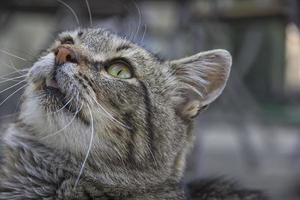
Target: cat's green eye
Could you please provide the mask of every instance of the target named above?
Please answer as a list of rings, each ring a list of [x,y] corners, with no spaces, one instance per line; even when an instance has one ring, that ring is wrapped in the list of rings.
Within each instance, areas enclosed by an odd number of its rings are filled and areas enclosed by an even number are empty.
[[[107,73],[114,77],[124,79],[128,79],[132,78],[132,73],[129,67],[129,66],[122,62],[118,62],[111,64],[107,69]]]

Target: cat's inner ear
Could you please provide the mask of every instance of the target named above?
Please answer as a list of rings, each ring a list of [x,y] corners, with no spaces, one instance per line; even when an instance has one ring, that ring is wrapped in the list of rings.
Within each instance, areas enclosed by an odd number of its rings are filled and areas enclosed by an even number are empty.
[[[196,116],[203,107],[205,107],[216,99],[222,92],[226,84],[229,75],[232,62],[231,56],[229,52],[225,50],[215,50],[211,51],[203,52],[192,56],[176,60],[170,61],[170,66],[172,71],[175,76],[176,83],[175,90],[174,99],[176,99],[177,112],[184,118],[192,118]]]

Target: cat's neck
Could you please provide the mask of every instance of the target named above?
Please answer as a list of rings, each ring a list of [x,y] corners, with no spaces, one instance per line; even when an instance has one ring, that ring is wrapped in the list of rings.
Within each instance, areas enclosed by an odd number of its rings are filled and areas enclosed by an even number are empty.
[[[47,182],[51,179],[50,188],[52,183],[54,188],[60,185],[57,189],[65,192],[66,188],[77,190],[73,194],[79,196],[86,192],[91,196],[109,196],[113,199],[145,199],[172,199],[176,200],[184,199],[184,193],[180,184],[170,179],[167,180],[158,184],[145,184],[148,180],[142,181],[139,186],[138,183],[132,184],[133,183],[119,184],[123,181],[130,180],[127,178],[134,175],[134,171],[129,172],[126,174],[119,174],[114,171],[109,171],[105,173],[99,171],[101,167],[105,168],[107,166],[99,164],[95,167],[87,166],[79,181],[78,186],[74,186],[81,168],[82,163],[70,153],[66,152],[62,152],[46,146],[39,142],[27,136],[26,132],[30,131],[29,127],[17,125],[10,128],[4,139],[5,146],[11,151],[8,158],[7,163],[9,163],[17,157],[22,157],[22,160],[19,160],[19,166],[16,166],[16,169],[12,169],[12,174],[20,173],[18,168],[27,167],[22,172],[23,176],[25,171],[25,173],[36,174],[38,179]],[[34,181],[32,176],[30,181]],[[26,171],[27,169],[31,169],[31,171]],[[42,165],[42,169],[38,168]],[[16,185],[19,183],[11,183]],[[68,199],[72,199],[71,195]],[[144,179],[149,178],[145,176]],[[40,162],[35,162],[37,160]]]

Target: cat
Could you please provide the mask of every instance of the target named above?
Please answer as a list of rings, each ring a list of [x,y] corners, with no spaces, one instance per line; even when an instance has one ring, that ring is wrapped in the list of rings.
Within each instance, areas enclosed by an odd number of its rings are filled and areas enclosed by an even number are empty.
[[[191,184],[189,189],[184,189],[182,178],[187,154],[193,143],[192,122],[202,109],[214,101],[222,92],[228,79],[232,62],[230,53],[225,50],[214,50],[200,53],[180,59],[169,61],[163,60],[136,44],[106,30],[98,28],[62,32],[45,54],[38,59],[28,71],[26,88],[22,98],[21,110],[17,121],[11,124],[1,139],[0,200],[53,199],[83,200],[87,199],[130,200],[147,200],[160,199],[164,200],[205,199],[221,200],[226,199],[263,200],[264,196],[258,192],[244,192],[242,197],[234,187],[218,179],[208,186],[203,182]]]

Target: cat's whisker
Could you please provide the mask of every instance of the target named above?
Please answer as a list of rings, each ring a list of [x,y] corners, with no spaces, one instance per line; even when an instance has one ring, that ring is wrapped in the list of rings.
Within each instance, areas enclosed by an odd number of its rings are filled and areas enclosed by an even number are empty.
[[[2,78],[1,77],[2,81],[0,81],[0,84],[5,84],[10,82],[14,82],[18,83],[23,80],[24,82],[26,77],[18,77],[16,78],[9,78],[11,79],[6,78]]]
[[[10,77],[6,75],[7,76],[0,76],[0,79],[7,80],[17,78],[29,76],[26,74],[19,74],[18,76],[14,76]]]
[[[70,98],[68,102],[63,106],[57,110],[53,112],[47,113],[47,115],[49,115],[52,114],[50,115],[57,113],[61,111],[65,108],[66,108],[69,103],[75,98],[73,97],[71,98]]]
[[[134,24],[130,23],[129,23],[128,27],[129,25],[129,33],[128,40],[133,41],[135,36]],[[127,41],[127,36],[126,39]]]
[[[10,59],[12,58],[8,58],[10,64],[6,65],[8,66],[21,75],[19,72],[19,71],[15,66],[12,60]]]
[[[8,99],[21,90],[27,86],[29,84],[25,84],[25,85],[16,90],[11,94],[4,99],[0,104],[1,107]]]
[[[28,75],[28,71],[20,71],[16,72],[0,76],[0,80],[1,79],[5,80],[18,77],[27,77]]]
[[[88,0],[85,0],[86,5],[88,10],[89,16],[90,24],[91,28],[93,26],[92,15],[90,7]]]
[[[115,119],[116,118],[102,106],[92,94],[91,96],[92,100],[100,107],[103,112],[104,110],[104,112],[108,117],[108,118],[114,122],[115,122],[128,129],[132,129],[132,128],[127,126],[121,122],[119,120]]]
[[[131,40],[132,42],[134,35],[134,30],[133,25],[132,27],[130,23],[129,27],[130,25],[129,32],[128,40]],[[133,31],[130,31],[131,30]],[[127,41],[127,38],[126,39]]]
[[[23,70],[19,70],[11,73],[5,74],[1,76],[0,77],[1,78],[7,77],[13,75],[17,73],[24,72],[26,73],[30,70],[28,69],[21,69]]]
[[[5,119],[13,117],[18,115],[20,113],[14,113],[10,114],[7,114],[0,117],[0,119]]]
[[[144,38],[146,34],[147,29],[147,25],[145,23],[144,26],[144,30],[140,43],[143,43]]]
[[[25,80],[24,80],[22,81],[21,81],[9,87],[8,87],[5,89],[1,91],[0,90],[0,94],[18,85],[20,85],[20,84],[25,82]]]
[[[57,131],[56,132],[41,138],[41,140],[47,139],[47,138],[55,136],[60,133],[71,125],[75,119],[77,115],[81,110],[83,106],[83,103],[80,108],[76,111],[74,115],[68,124],[61,129]]]
[[[109,118],[110,119],[115,122],[128,129],[132,129],[132,128],[127,126],[118,120],[113,117],[112,114],[107,111],[92,95],[92,98],[97,105],[102,109]]]
[[[94,136],[94,120],[90,106],[87,103],[87,107],[89,111],[91,119],[91,135],[89,144],[87,152],[83,162],[78,176],[75,182],[74,189],[76,188],[79,182],[80,178],[82,174],[86,163],[92,147]]]
[[[138,18],[138,26],[133,38],[134,41],[137,36],[138,35],[141,24],[142,18],[141,10],[140,9],[136,2],[133,0],[132,0],[134,4],[134,5],[136,8],[138,12],[139,17]]]
[[[0,49],[0,53],[1,52],[12,57],[14,57],[24,61],[27,61],[27,59],[21,57],[7,51],[2,49]]]
[[[16,68],[13,63],[11,59],[9,57],[9,60],[10,64],[9,64],[2,62],[1,63],[2,67],[3,65],[8,67],[9,68],[14,70],[14,72],[18,73],[21,75],[21,73],[19,73],[19,71],[20,70]]]
[[[80,24],[79,19],[76,13],[72,7],[63,1],[61,0],[55,0],[62,4],[67,8],[68,8],[70,12],[71,12],[75,19],[79,27],[80,27]]]
[[[4,83],[12,81],[19,82],[20,80],[18,79],[25,78],[28,76],[26,75],[22,75],[24,76],[20,76],[11,78],[0,78],[1,79],[5,81],[0,81],[0,85],[2,83]]]
[[[131,24],[127,22],[128,24],[127,25],[128,29],[126,29],[126,32],[123,37],[124,37],[125,40],[131,40],[131,35],[133,31],[131,31],[132,29],[131,28]],[[124,8],[126,12],[130,12],[129,7],[125,4],[120,0],[118,1],[121,3],[123,3],[122,5]]]

